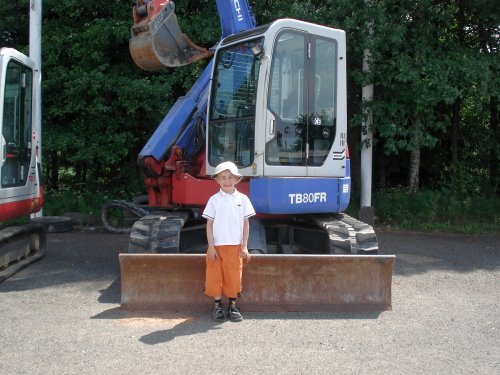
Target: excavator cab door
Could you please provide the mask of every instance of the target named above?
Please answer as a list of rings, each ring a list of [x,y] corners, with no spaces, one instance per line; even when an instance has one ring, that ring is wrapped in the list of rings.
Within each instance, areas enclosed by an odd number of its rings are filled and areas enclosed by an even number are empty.
[[[0,206],[9,201],[28,198],[34,193],[33,186],[36,181],[35,151],[33,121],[33,96],[35,81],[35,65],[33,61],[13,49],[3,48],[0,52],[0,69],[1,73],[0,94],[0,117],[1,121],[0,126],[1,133],[0,142]]]
[[[264,176],[295,176],[302,177],[309,176],[344,177],[346,172],[345,165],[345,143],[347,122],[342,110],[338,110],[345,96],[345,83],[343,71],[345,67],[345,41],[343,32],[329,28],[327,34],[321,26],[306,24],[302,29],[283,26],[270,41],[272,50],[265,107],[264,140],[265,157]],[[332,158],[334,154],[342,153],[344,157],[340,160]]]
[[[263,85],[259,85],[264,76],[261,70],[263,60],[261,54],[263,48],[264,38],[257,37],[230,45],[221,49],[217,55],[215,60],[211,91],[212,95],[209,104],[209,116],[207,136],[207,168],[208,172],[221,162],[229,160],[235,162],[244,174],[257,173],[256,146],[256,135],[260,134],[256,124],[260,123],[258,115],[261,111],[257,109]]]

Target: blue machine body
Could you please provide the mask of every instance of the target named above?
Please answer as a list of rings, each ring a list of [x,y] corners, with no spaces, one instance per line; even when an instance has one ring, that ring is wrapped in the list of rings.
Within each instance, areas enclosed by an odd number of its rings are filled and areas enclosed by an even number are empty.
[[[308,177],[258,176],[252,177],[250,181],[249,196],[257,212],[263,214],[304,214],[340,212],[345,210],[349,203],[351,187],[350,168],[349,160],[347,160],[345,177]],[[196,126],[203,126],[203,133],[206,129],[208,96],[214,60],[212,59],[189,92],[184,96],[178,99],[139,154],[139,159],[152,156],[158,161],[168,159],[173,146],[180,146],[183,150],[183,156],[185,160],[190,160],[197,148],[195,138],[199,136]],[[232,1],[216,0],[221,24],[221,40],[232,35],[256,28],[256,23],[247,0],[238,0]],[[239,81],[237,77],[233,81],[233,87],[227,87],[228,90],[238,91]]]

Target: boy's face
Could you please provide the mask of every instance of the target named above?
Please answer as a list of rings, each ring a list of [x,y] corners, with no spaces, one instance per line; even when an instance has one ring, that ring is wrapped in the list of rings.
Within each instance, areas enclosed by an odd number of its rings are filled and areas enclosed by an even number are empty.
[[[233,194],[235,185],[239,182],[239,178],[238,177],[233,175],[229,170],[227,170],[220,172],[215,178],[215,180],[220,186],[223,191],[228,194]]]

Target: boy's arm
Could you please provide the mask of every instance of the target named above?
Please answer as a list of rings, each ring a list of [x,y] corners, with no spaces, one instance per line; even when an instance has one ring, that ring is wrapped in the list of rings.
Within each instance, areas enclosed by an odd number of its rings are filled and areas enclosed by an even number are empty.
[[[241,251],[240,253],[242,257],[243,258],[248,260],[246,261],[250,260],[250,255],[247,248],[249,235],[249,222],[248,218],[245,218],[243,222],[243,233],[241,247]]]
[[[207,221],[206,228],[206,233],[208,245],[207,253],[208,257],[211,261],[215,261],[217,257],[217,253],[215,249],[213,237],[213,220],[208,219]]]

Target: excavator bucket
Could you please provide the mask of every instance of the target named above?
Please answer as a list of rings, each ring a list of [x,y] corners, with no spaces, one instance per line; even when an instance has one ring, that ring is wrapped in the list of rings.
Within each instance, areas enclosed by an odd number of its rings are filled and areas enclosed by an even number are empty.
[[[133,8],[134,20],[134,24],[131,29],[131,38],[129,42],[129,46],[132,57],[135,63],[142,69],[150,71],[154,71],[162,69],[166,67],[177,67],[189,64],[195,61],[211,56],[214,53],[193,43],[186,35],[181,32],[175,13],[175,6],[173,2],[169,0],[165,1],[153,0],[146,3],[140,4]]]
[[[253,255],[250,262],[244,264],[243,279],[243,291],[238,303],[246,311],[379,311],[391,309],[391,291],[392,275],[395,259],[394,255]],[[212,300],[203,294],[205,270],[205,254],[120,254],[119,258],[121,273],[121,306],[127,310],[158,311],[207,311],[212,304]]]

